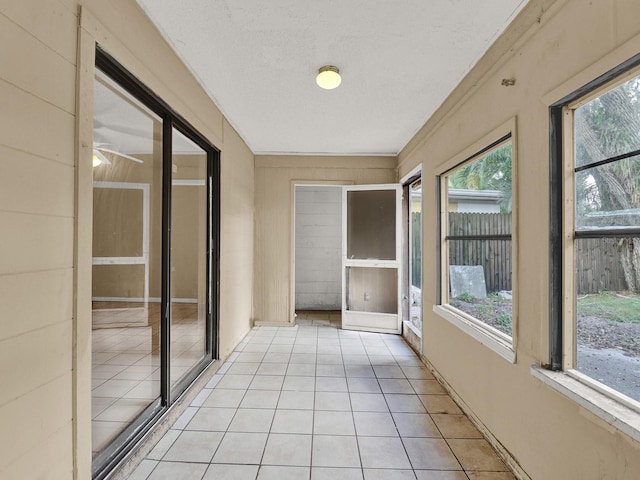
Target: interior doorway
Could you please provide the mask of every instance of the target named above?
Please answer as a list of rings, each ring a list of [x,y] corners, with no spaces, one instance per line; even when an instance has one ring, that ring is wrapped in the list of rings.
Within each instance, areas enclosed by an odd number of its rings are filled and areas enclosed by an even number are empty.
[[[342,185],[299,184],[294,186],[294,296],[294,312],[305,312],[296,317],[296,321],[304,323],[306,321],[334,321],[338,318],[341,307],[342,192]],[[319,312],[310,317],[309,312]]]

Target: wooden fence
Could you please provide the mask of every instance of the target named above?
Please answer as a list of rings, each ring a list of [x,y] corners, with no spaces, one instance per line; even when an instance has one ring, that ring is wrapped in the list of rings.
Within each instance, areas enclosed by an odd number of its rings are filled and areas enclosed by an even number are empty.
[[[510,239],[502,239],[498,240],[449,240],[449,265],[483,265],[487,292],[493,292],[512,289],[512,243]],[[503,213],[488,214],[480,213],[467,213],[449,212],[449,236],[485,235],[511,235],[511,213]]]
[[[576,241],[576,287],[578,294],[596,293],[602,291],[622,291],[627,289],[619,253],[619,239],[603,238],[605,239],[583,239]],[[484,267],[487,291],[511,290],[512,256],[511,240],[467,240],[463,241],[450,241],[449,265],[480,265]],[[494,235],[511,233],[511,214],[452,213],[449,216],[449,235]]]
[[[581,239],[576,242],[576,287],[578,294],[597,293],[601,291],[624,291],[627,287],[621,262],[618,243],[620,239],[614,238],[603,238],[601,239]]]

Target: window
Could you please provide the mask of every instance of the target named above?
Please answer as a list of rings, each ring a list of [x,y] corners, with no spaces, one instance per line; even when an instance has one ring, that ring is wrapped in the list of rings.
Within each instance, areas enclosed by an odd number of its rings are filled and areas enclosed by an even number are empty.
[[[606,75],[552,108],[552,121],[562,128],[564,143],[552,136],[552,177],[555,187],[555,205],[563,201],[562,217],[552,219],[552,260],[564,269],[552,269],[551,286],[567,300],[552,295],[551,354],[551,368],[564,370],[576,378],[600,391],[640,410],[640,245],[640,76],[626,67]]]
[[[458,164],[440,176],[441,204],[440,210],[441,258],[440,306],[435,310],[473,334],[481,336],[480,340],[486,343],[497,343],[510,360],[515,360],[512,348],[513,299],[512,280],[513,250],[512,245],[512,135],[508,135]]]

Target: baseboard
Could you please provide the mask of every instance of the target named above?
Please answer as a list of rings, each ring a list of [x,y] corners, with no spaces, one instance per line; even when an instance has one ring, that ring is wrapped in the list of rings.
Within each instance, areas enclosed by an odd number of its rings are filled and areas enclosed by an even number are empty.
[[[281,322],[259,321],[254,321],[254,326],[259,327],[292,327],[296,325],[288,322]]]
[[[495,450],[500,457],[518,480],[532,480],[509,451],[500,442],[475,414],[470,408],[425,356],[421,356],[421,359],[437,380],[445,389],[449,395]]]

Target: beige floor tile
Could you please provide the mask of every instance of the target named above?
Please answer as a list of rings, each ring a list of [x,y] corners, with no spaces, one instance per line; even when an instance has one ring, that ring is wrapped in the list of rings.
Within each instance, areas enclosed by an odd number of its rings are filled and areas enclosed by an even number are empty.
[[[313,410],[314,406],[315,392],[305,392],[287,391],[283,390],[280,394],[277,409],[290,409]]]
[[[375,374],[373,369],[370,365],[366,365],[348,364],[345,361],[345,372],[347,377],[360,377],[375,378]]]
[[[330,435],[350,435],[352,436],[356,434],[352,413],[351,412],[333,411],[316,411],[313,420],[314,423],[313,428],[313,434]]]
[[[373,367],[375,374],[377,378],[382,378],[387,379],[389,378],[394,379],[392,378],[404,379],[405,375],[401,368],[397,366],[377,366],[379,365]]]
[[[362,464],[363,468],[390,469],[411,469],[411,465],[408,458],[400,438],[386,437],[364,437],[358,436],[358,442]]]
[[[165,462],[160,462],[156,467],[148,478],[148,480],[173,480],[177,479],[184,480],[200,480],[204,474],[207,467],[207,464],[193,463]]]
[[[263,432],[269,432],[273,419],[275,410],[271,409],[238,409],[231,423],[228,428],[228,431],[233,432],[252,432],[256,433]]]
[[[271,433],[311,434],[313,429],[313,422],[314,412],[310,410],[293,410],[279,409],[275,411],[275,415],[271,429]]]
[[[378,382],[376,378],[351,377],[347,377],[347,383],[349,392],[356,393],[382,393]]]
[[[284,376],[287,370],[288,364],[286,363],[263,363],[258,369],[256,373],[258,375],[273,375]]]
[[[287,353],[275,353],[271,352],[264,355],[262,362],[265,363],[288,363],[290,360],[291,354]]]
[[[265,466],[261,466],[258,475],[258,480],[305,480],[309,478],[310,472],[310,467],[273,466],[266,465]]]
[[[351,393],[350,396],[353,411],[370,412],[388,412],[389,408],[385,399],[385,396],[381,394],[369,393]]]
[[[516,480],[515,476],[509,472],[477,472],[471,471],[466,473],[470,480]]]
[[[404,413],[395,412],[393,416],[397,429],[402,437],[428,437],[441,438],[442,436],[435,424],[428,414]]]
[[[463,415],[439,414],[433,414],[432,418],[435,423],[442,434],[444,438],[450,439],[463,438],[484,438],[481,434],[468,418]]]
[[[343,360],[342,356],[339,351],[337,354],[318,353],[317,358],[317,365],[338,365],[343,366]],[[335,347],[339,349],[341,347]]]
[[[417,480],[468,480],[467,476],[464,472],[460,471],[446,471],[424,470],[416,470],[415,472]]]
[[[151,452],[146,457],[153,460],[161,460],[162,458],[180,435],[182,431],[170,429],[154,447]]]
[[[342,468],[320,467],[312,467],[311,474],[311,480],[363,480],[362,470],[354,468]]]
[[[351,411],[351,406],[350,399],[348,393],[340,392],[316,392],[315,401],[315,409],[318,410],[341,411]]]
[[[462,414],[462,412],[455,402],[447,395],[419,395],[420,398],[425,407],[430,414]]]
[[[345,378],[345,373],[344,367],[341,363],[339,364],[322,364],[318,363],[316,367],[316,377],[338,377]]]
[[[316,376],[316,392],[348,392],[346,379],[343,377],[324,377]]]
[[[415,394],[414,390],[408,380],[403,378],[377,378],[383,393],[388,394]]]
[[[266,465],[297,466],[310,466],[311,462],[311,455],[312,435],[282,434],[270,434],[265,449],[264,455],[261,464]]]
[[[254,377],[250,375],[239,375],[226,373],[223,377],[219,382],[216,388],[225,389],[233,389],[246,390],[251,383]]]
[[[327,467],[360,467],[360,458],[358,448],[358,444],[355,436],[333,436],[315,435],[313,440],[312,461],[312,466]]]
[[[414,470],[384,469],[364,469],[364,480],[417,480],[413,471]]]
[[[314,353],[292,353],[290,359],[290,363],[297,364],[297,363],[302,364],[316,364],[317,360],[317,355]]]
[[[306,391],[315,392],[315,377],[311,376],[294,376],[286,375],[282,386],[282,390],[301,391]]]
[[[237,465],[211,464],[202,480],[255,480],[257,476],[259,467],[258,465]]]
[[[186,430],[215,431],[226,431],[236,412],[236,409],[232,408],[209,408],[201,407],[186,427]]]
[[[249,390],[278,390],[282,389],[283,382],[285,377],[282,375],[264,375],[260,376],[255,376],[251,382],[249,386]]]
[[[293,343],[274,343],[272,344],[271,344],[267,351],[269,353],[292,353],[293,347]]]
[[[146,480],[158,464],[158,461],[145,459],[140,463],[127,479],[128,480]]]
[[[280,394],[280,390],[248,390],[244,396],[240,404],[240,408],[254,408],[275,409],[277,405]]]
[[[259,363],[239,363],[237,362],[232,364],[229,368],[226,373],[228,374],[241,375],[254,375],[257,371],[261,364]]]
[[[353,415],[358,436],[384,436],[397,437],[398,433],[391,414],[387,412],[355,412],[354,410]]]
[[[421,379],[430,380],[435,379],[431,373],[426,367],[422,366],[409,366],[401,365],[403,372],[408,379]]]
[[[223,436],[223,432],[183,431],[167,452],[163,459],[165,461],[192,462],[202,462],[206,463],[210,462]]]
[[[490,471],[495,472],[508,471],[507,467],[498,456],[486,440],[480,439],[449,439],[448,443],[465,470],[474,471]]]
[[[417,395],[392,394],[384,394],[385,398],[391,412],[410,413],[426,413],[426,410]]]
[[[410,379],[409,381],[417,394],[445,394],[446,392],[437,380],[428,380],[414,379]]]
[[[264,353],[256,352],[244,352],[240,353],[234,363],[258,363],[262,362],[265,355]]]
[[[453,470],[463,470],[453,453],[447,444],[443,439],[429,438],[403,438],[402,440],[414,469]]]
[[[228,432],[225,435],[219,447],[214,456],[212,463],[239,464],[244,464],[255,465],[260,464],[268,434],[264,433],[240,433]],[[179,476],[173,478],[183,480]]]
[[[316,366],[315,364],[288,364],[288,368],[286,374],[288,376],[315,376]]]
[[[225,389],[216,388],[212,392],[210,396],[204,401],[203,406],[206,407],[214,407],[237,408],[240,404],[245,395],[245,390]]]

